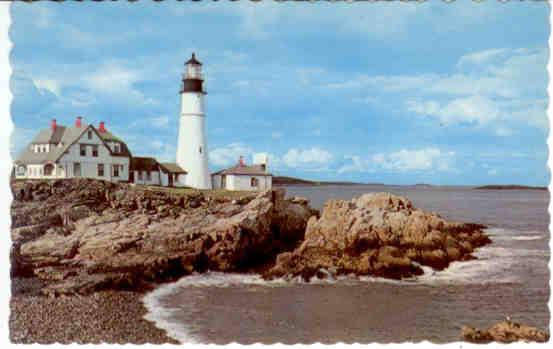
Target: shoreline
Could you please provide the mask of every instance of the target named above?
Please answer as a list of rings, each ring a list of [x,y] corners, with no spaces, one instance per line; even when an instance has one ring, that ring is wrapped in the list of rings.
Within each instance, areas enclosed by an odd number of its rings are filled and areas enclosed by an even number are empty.
[[[144,317],[148,312],[142,300],[145,292],[121,291],[106,291],[96,292],[85,296],[81,295],[63,296],[53,298],[40,295],[36,292],[37,282],[34,278],[12,278],[12,295],[10,301],[9,330],[9,338],[12,343],[25,344],[38,343],[42,344],[59,343],[67,344],[72,343],[108,343],[161,344],[165,343],[180,344],[175,340],[167,336],[166,331],[158,328]]]

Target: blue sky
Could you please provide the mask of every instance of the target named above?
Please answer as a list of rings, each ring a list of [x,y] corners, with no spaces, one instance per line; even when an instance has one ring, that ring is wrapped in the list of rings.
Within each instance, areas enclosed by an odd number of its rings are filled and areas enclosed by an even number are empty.
[[[512,183],[546,185],[549,180],[546,139],[548,132],[547,109],[548,3],[536,1],[502,3],[497,1],[473,2],[366,2],[350,4],[308,3],[212,3],[208,2],[144,3],[16,3],[11,6],[12,24],[10,32],[14,47],[11,53],[14,133],[12,137],[12,153],[15,157],[40,128],[48,127],[51,118],[70,125],[78,114],[92,124],[104,120],[108,128],[127,142],[133,154],[174,161],[180,103],[178,91],[184,62],[194,50],[204,65],[211,170],[233,165],[241,154],[250,159],[254,152],[269,152],[272,173],[321,180],[351,180],[360,182],[458,184]]]

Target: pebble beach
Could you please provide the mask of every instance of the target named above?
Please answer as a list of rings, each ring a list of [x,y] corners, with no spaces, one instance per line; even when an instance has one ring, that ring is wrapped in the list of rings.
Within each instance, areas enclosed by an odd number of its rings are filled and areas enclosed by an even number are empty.
[[[85,296],[64,296],[53,298],[42,296],[35,291],[38,287],[36,280],[28,279],[12,279],[12,296],[10,302],[10,311],[9,326],[11,343],[39,343],[43,344],[56,343],[130,343],[141,344],[148,343],[157,344],[178,342],[166,336],[165,332],[157,328],[150,322],[143,318],[146,310],[141,300],[143,292],[113,291],[99,292]]]

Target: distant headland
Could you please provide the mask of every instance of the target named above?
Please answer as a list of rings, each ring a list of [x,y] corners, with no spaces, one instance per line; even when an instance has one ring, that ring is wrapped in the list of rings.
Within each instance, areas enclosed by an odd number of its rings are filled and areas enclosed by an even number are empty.
[[[274,176],[273,179],[272,184],[276,186],[291,186],[295,185],[308,186],[318,186],[341,185],[378,185],[383,186],[388,185],[392,185],[394,184],[374,183],[368,183],[344,181],[319,181],[287,176]],[[491,185],[474,186],[466,185],[462,186],[468,189],[487,190],[547,190],[548,188],[544,186],[532,186],[509,184],[510,185],[490,184]],[[436,185],[425,183],[416,183],[418,184],[403,185],[409,187],[428,188],[435,187],[440,185]]]
[[[313,186],[336,185],[368,185],[366,184],[384,185],[379,183],[362,183],[343,181],[316,181],[303,179],[294,177],[284,176],[274,176],[272,180],[272,184],[277,186],[292,185],[308,185]]]
[[[490,190],[516,190],[520,189],[529,190],[547,190],[548,188],[544,186],[536,186],[514,185],[482,185],[484,186],[480,186],[473,188],[475,189]]]

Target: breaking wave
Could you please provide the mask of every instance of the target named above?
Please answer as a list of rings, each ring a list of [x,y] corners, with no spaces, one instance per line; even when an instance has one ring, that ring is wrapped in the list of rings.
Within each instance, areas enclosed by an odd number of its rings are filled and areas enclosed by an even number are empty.
[[[169,336],[183,343],[195,343],[200,342],[183,324],[171,321],[175,312],[182,311],[176,308],[172,308],[163,303],[163,299],[186,288],[259,286],[266,287],[282,287],[337,284],[354,286],[374,282],[394,284],[401,286],[416,285],[470,284],[513,283],[519,282],[522,274],[526,268],[531,268],[537,263],[547,263],[547,258],[550,254],[549,250],[528,248],[532,241],[544,239],[548,236],[541,232],[520,232],[496,228],[486,230],[495,243],[478,249],[474,254],[475,260],[452,262],[449,267],[441,271],[437,271],[427,266],[421,266],[425,274],[416,277],[400,280],[394,280],[377,277],[348,275],[334,276],[330,272],[321,271],[326,274],[325,278],[313,278],[307,283],[299,277],[295,278],[280,278],[268,281],[257,274],[246,274],[215,272],[210,272],[186,276],[173,283],[162,285],[145,296],[143,300],[148,312],[145,318],[155,323],[156,326],[165,330]]]

